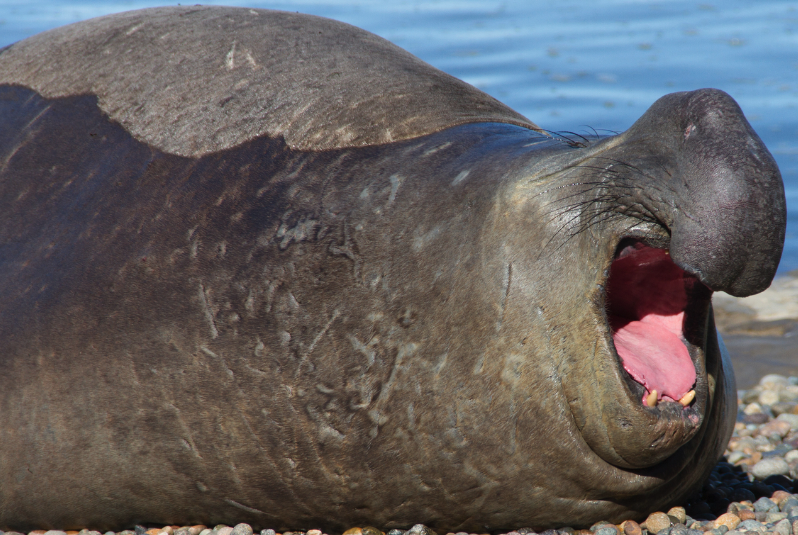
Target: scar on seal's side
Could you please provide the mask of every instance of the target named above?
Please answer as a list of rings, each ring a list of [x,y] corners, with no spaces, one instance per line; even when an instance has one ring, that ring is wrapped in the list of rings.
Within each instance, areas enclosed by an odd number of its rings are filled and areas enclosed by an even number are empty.
[[[251,523],[254,527],[339,529],[364,523],[390,528],[421,522],[441,530],[483,532],[527,525],[538,528],[637,517],[683,499],[701,484],[727,444],[737,412],[734,378],[712,319],[711,294],[721,290],[740,296],[763,291],[774,277],[785,235],[785,198],[778,166],[730,96],[712,88],[661,97],[626,133],[576,142],[550,135],[501,103],[372,34],[339,22],[293,13],[220,7],[170,7],[123,13],[66,26],[18,42],[0,52],[0,528],[120,529],[138,523]]]

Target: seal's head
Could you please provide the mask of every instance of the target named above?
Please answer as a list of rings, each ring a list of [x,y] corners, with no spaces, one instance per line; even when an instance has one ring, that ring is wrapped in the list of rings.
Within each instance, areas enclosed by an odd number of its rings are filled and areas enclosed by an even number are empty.
[[[592,501],[614,495],[604,514],[610,518],[625,493],[635,498],[624,505],[638,511],[672,502],[700,483],[726,446],[736,414],[736,395],[731,368],[714,327],[710,297],[715,290],[744,296],[766,289],[775,274],[784,241],[786,210],[781,176],[774,161],[733,100],[722,91],[707,89],[663,96],[627,132],[592,143],[582,143],[553,157],[548,164],[536,163],[529,180],[516,182],[506,206],[524,207],[512,217],[529,220],[521,214],[545,213],[549,228],[546,237],[535,240],[543,246],[524,253],[524,240],[510,237],[513,248],[529,262],[529,272],[514,264],[516,280],[524,281],[544,266],[535,259],[558,257],[557,279],[549,280],[545,290],[535,285],[526,290],[527,317],[531,309],[543,319],[546,343],[554,350],[535,358],[552,359],[550,370],[558,379],[574,425],[584,443],[587,461],[580,466],[580,478],[590,481],[570,498],[590,508]],[[581,295],[590,296],[581,308],[573,307]],[[544,293],[561,296],[562,300],[542,300]]]

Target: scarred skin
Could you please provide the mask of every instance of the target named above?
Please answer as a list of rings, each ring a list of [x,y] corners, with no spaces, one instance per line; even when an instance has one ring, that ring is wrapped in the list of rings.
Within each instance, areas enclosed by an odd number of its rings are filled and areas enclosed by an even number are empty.
[[[491,98],[366,32],[327,19],[275,12],[217,7],[155,9],[106,17],[36,36],[0,52],[0,491],[0,528],[123,529],[138,523],[250,523],[254,528],[342,530],[355,524],[405,528],[418,521],[439,530],[481,532],[525,526],[540,528],[637,518],[682,500],[701,484],[729,441],[736,412],[734,377],[712,319],[711,291],[750,295],[768,287],[781,257],[786,217],[783,186],[776,164],[731,97],[713,88],[666,95],[624,134],[576,143],[541,133],[537,126]],[[696,367],[695,402],[644,407],[640,388],[621,367],[607,321],[606,277],[620,244],[632,240],[669,251],[673,262],[691,277],[683,340]]]

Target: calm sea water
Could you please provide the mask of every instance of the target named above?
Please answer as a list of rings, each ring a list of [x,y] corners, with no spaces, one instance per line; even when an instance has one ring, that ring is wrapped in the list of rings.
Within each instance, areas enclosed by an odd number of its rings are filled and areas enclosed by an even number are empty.
[[[607,0],[589,3],[572,0],[543,1],[527,0],[349,0],[263,1],[241,0],[220,4],[289,10],[331,17],[370,30],[406,49],[431,64],[486,91],[547,129],[589,132],[591,128],[621,131],[627,129],[656,99],[666,93],[708,87],[722,88],[736,99],[777,160],[785,180],[789,217],[787,241],[779,272],[798,269],[798,4],[793,0],[718,0],[714,2]],[[161,2],[141,1],[0,0],[0,47],[53,27],[105,14],[165,4]]]

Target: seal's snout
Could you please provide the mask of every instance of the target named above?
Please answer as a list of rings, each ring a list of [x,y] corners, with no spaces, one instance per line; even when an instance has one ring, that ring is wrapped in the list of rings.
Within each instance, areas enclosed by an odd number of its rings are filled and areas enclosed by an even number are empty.
[[[660,203],[659,210],[671,233],[670,254],[678,266],[697,277],[713,291],[724,291],[737,296],[755,294],[767,288],[775,275],[783,248],[786,226],[786,205],[781,174],[772,156],[746,119],[737,103],[726,93],[712,88],[668,95],[656,102],[630,130],[646,136],[654,151],[661,155],[661,164],[667,173],[672,198]]]

